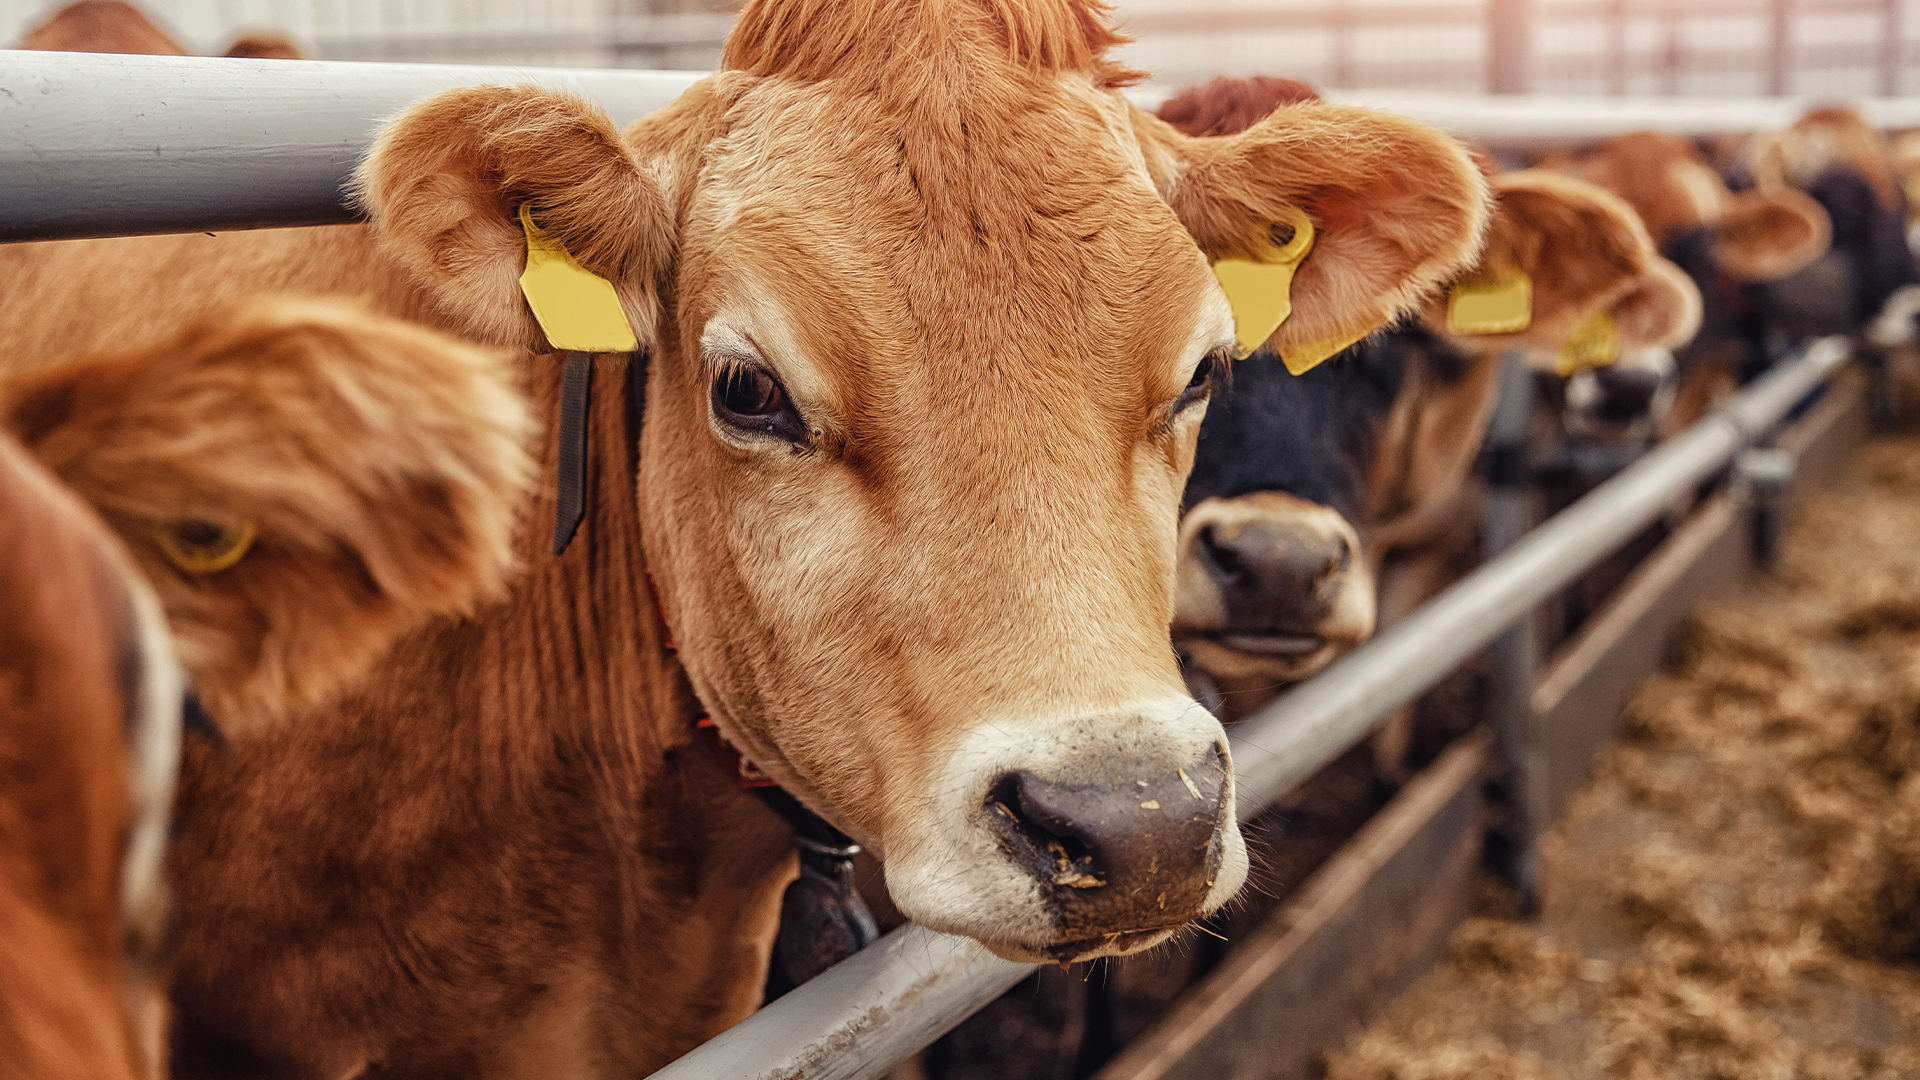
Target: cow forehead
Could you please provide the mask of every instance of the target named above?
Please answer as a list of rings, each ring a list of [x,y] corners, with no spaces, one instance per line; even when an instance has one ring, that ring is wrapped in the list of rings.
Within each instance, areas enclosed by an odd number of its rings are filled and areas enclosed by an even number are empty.
[[[727,321],[726,332],[759,338],[753,327],[735,323],[741,314],[781,312],[797,350],[864,383],[967,376],[969,370],[1017,362],[1037,378],[1089,375],[1134,382],[1207,347],[1226,331],[1229,315],[1195,244],[1153,187],[1116,98],[1071,75],[1055,79],[1024,107],[923,117],[820,84],[764,86],[735,104],[728,133],[709,147],[684,224],[681,249],[690,331],[704,335],[711,319]]]

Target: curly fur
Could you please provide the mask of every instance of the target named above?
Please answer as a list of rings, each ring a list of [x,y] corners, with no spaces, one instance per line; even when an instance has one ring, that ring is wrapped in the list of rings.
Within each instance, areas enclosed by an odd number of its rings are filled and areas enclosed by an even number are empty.
[[[129,352],[81,357],[0,383],[0,421],[113,524],[160,593],[185,663],[209,709],[226,723],[252,726],[311,703],[361,670],[397,636],[437,614],[466,612],[502,591],[514,561],[510,545],[516,507],[531,467],[521,447],[531,425],[500,358],[427,331],[337,304],[270,299],[213,311],[171,340]],[[183,518],[257,522],[258,540],[239,565],[213,574],[187,573],[167,560],[153,532]]]

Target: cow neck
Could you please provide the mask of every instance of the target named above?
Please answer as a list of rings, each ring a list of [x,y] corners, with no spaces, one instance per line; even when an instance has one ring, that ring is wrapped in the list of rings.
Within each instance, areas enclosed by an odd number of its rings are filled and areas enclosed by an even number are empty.
[[[694,718],[694,733],[737,788],[751,792],[789,825],[802,871],[783,897],[780,931],[768,979],[767,998],[773,999],[878,939],[877,925],[854,882],[854,859],[861,849],[852,839],[777,784],[725,738],[709,714]],[[564,555],[585,519],[587,506],[586,462],[591,411],[592,353],[565,351],[557,442],[556,504],[550,552],[556,557]],[[677,657],[677,641],[666,618],[648,567],[644,577],[662,645],[676,678],[687,679]],[[645,354],[634,353],[630,376],[639,392],[622,394],[628,431],[638,433],[644,409]]]

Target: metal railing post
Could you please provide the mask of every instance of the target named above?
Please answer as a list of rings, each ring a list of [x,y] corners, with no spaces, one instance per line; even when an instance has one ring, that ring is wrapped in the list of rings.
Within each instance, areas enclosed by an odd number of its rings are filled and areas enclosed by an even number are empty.
[[[1538,648],[1535,608],[1530,608],[1491,645],[1491,711],[1506,792],[1506,815],[1501,831],[1510,851],[1506,871],[1518,894],[1521,913],[1530,916],[1537,908],[1537,835],[1545,825],[1538,741],[1533,730],[1532,699],[1537,680]],[[1488,487],[1483,543],[1489,562],[1516,545],[1532,526],[1526,441],[1534,409],[1534,378],[1519,351],[1509,351],[1503,358],[1497,402],[1487,433]]]
[[[1528,0],[1489,0],[1487,21],[1488,37],[1488,90],[1496,94],[1524,94],[1529,88],[1530,37]]]

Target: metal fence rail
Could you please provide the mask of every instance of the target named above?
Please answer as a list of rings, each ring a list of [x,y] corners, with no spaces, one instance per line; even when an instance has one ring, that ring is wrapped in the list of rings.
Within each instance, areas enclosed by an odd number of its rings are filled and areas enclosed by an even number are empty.
[[[600,102],[620,124],[665,105],[703,72],[561,69],[47,53],[0,50],[0,229],[0,241],[325,224],[353,220],[341,187],[384,118],[431,92],[467,85],[528,83],[570,90]],[[1694,134],[1753,131],[1786,125],[1808,104],[1794,100],[1569,97],[1511,98],[1354,92],[1332,96],[1421,118],[1465,138],[1505,145],[1568,144],[1646,128]],[[1920,99],[1872,99],[1859,103],[1870,122],[1883,127],[1920,126]],[[1157,95],[1144,91],[1138,99],[1151,106]]]
[[[1778,369],[1529,534],[1507,551],[1408,617],[1231,731],[1239,816],[1245,821],[1365,738],[1382,718],[1425,692],[1545,599],[1634,537],[1672,503],[1728,464],[1849,358],[1847,340],[1827,337],[1812,344],[1800,358]],[[1033,969],[994,957],[978,944],[907,925],[656,1073],[652,1080],[861,1080],[883,1075],[892,1064],[928,1044]]]

